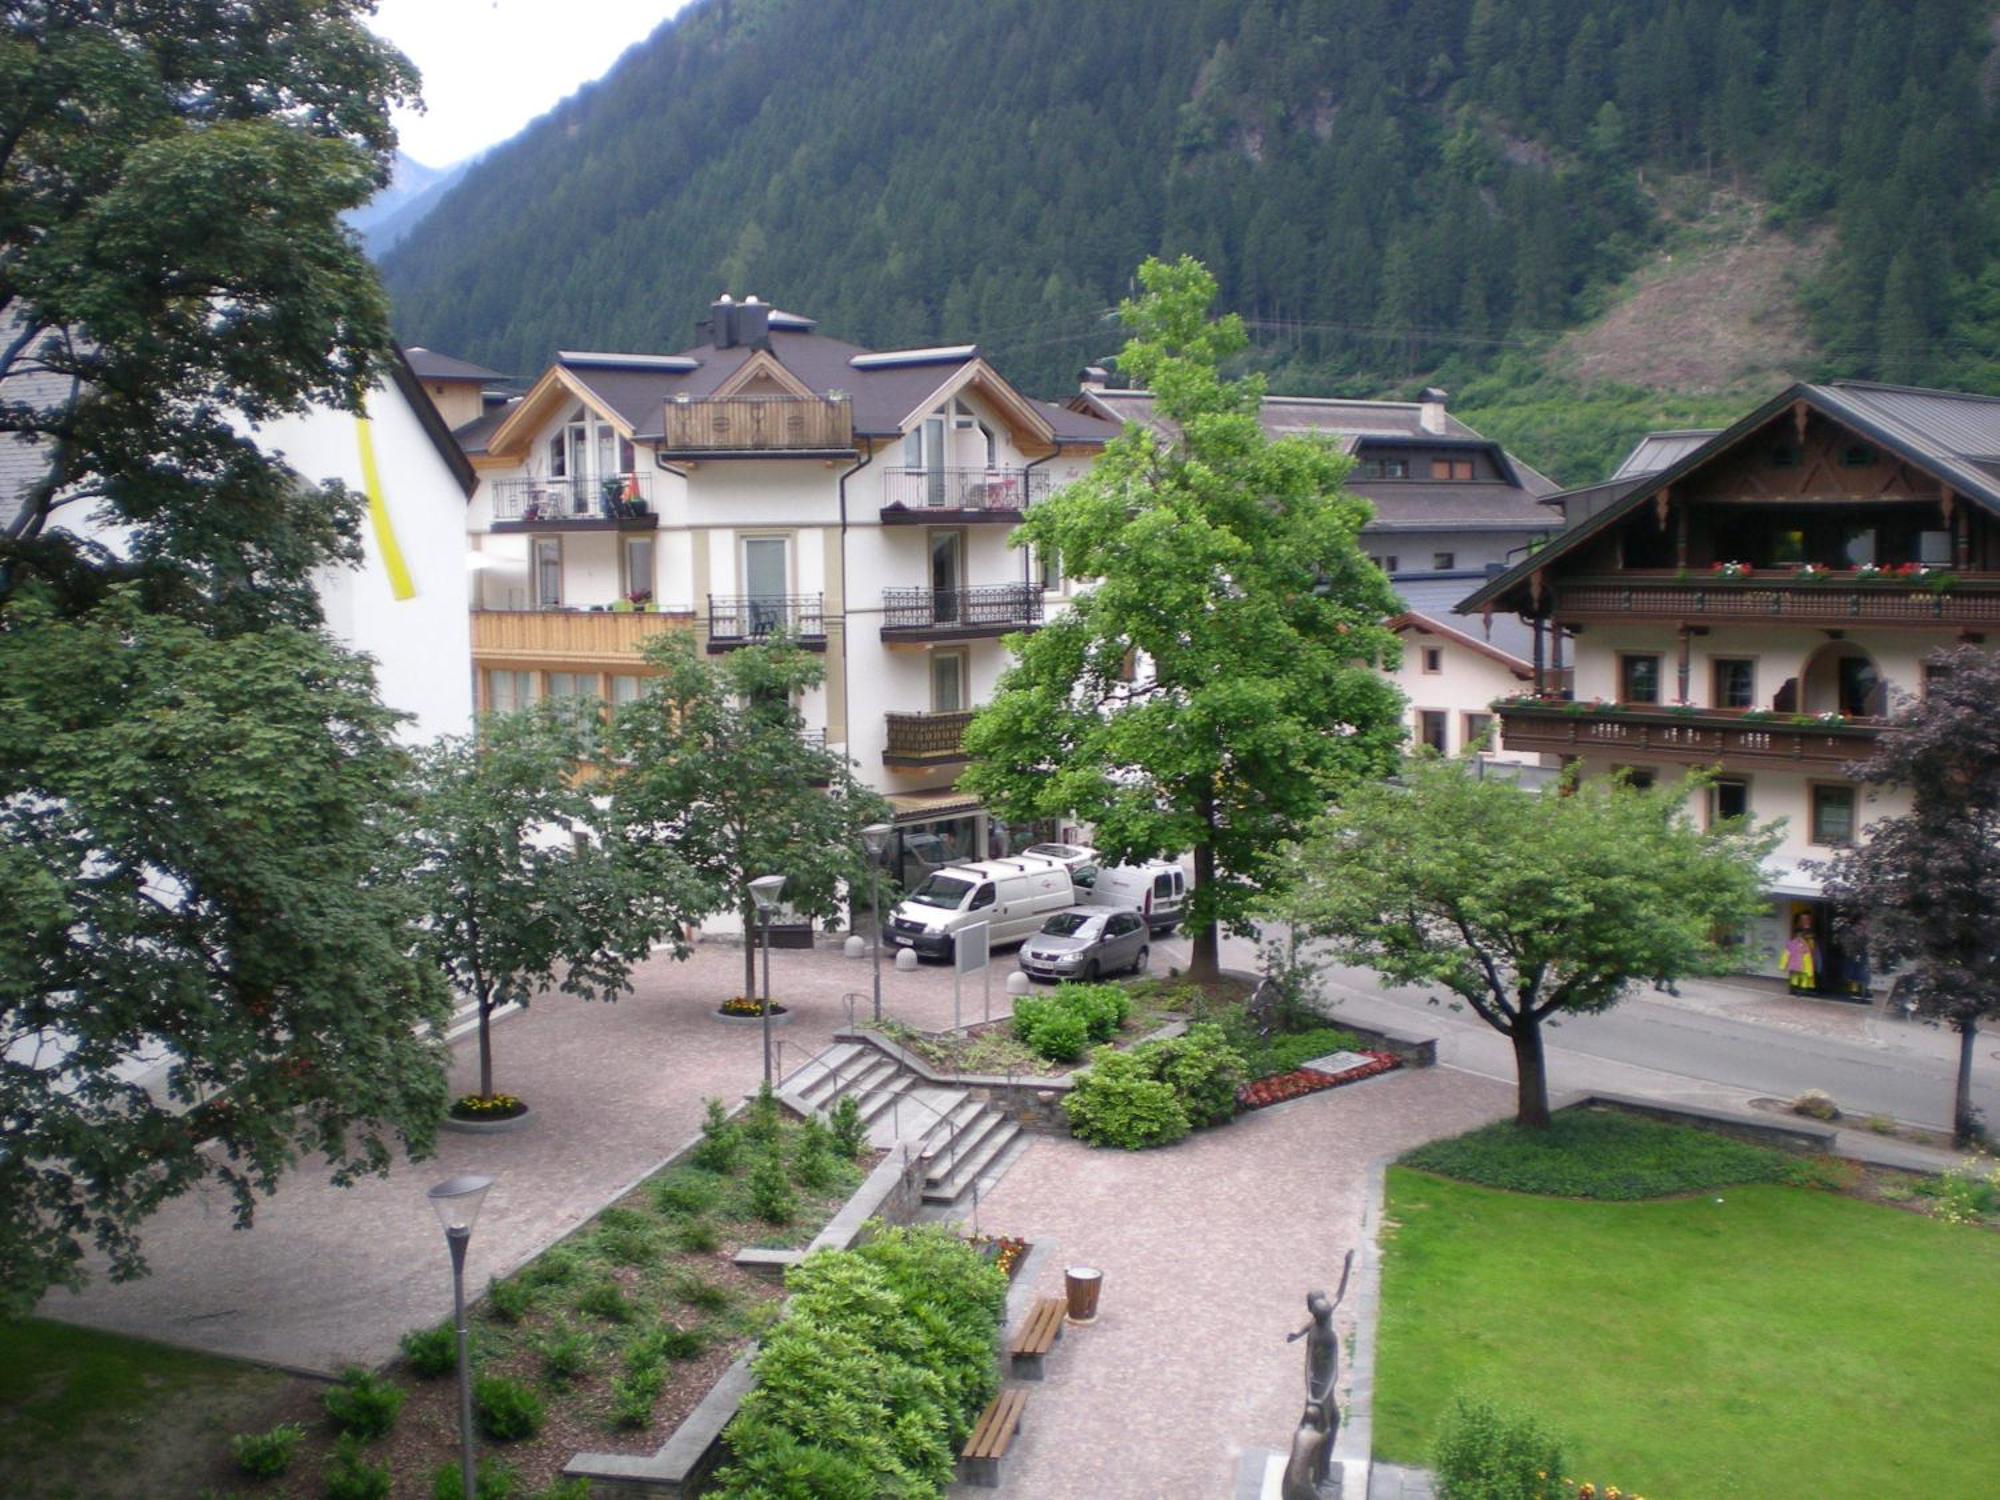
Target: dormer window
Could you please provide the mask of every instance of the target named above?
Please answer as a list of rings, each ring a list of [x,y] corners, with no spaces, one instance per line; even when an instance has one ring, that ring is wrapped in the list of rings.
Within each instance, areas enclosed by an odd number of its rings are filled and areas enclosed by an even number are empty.
[[[1475,478],[1475,463],[1469,458],[1433,458],[1431,462],[1431,477],[1436,480],[1469,481]]]
[[[1366,479],[1408,479],[1408,463],[1406,459],[1398,458],[1373,458],[1365,461],[1362,467],[1362,476]]]

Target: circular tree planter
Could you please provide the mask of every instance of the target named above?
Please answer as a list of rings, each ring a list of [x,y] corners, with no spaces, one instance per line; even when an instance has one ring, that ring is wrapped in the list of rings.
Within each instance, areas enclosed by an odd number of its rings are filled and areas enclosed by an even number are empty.
[[[441,1123],[441,1128],[450,1132],[474,1134],[494,1134],[510,1132],[526,1128],[533,1118],[530,1107],[517,1099],[513,1112],[488,1112],[460,1115],[456,1101]]]
[[[728,1023],[758,1025],[764,1024],[764,1016],[761,1008],[753,1010],[731,1010],[719,1007],[713,1013],[716,1019]],[[791,1018],[789,1008],[773,1000],[770,1004],[769,1023],[774,1026],[788,1024]]]

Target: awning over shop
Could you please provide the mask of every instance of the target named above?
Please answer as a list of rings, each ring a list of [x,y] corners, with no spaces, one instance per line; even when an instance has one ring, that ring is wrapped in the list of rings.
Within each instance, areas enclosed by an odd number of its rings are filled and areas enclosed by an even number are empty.
[[[916,792],[887,794],[886,799],[894,811],[894,821],[898,824],[916,824],[975,813],[981,810],[979,798],[955,789],[941,788]]]

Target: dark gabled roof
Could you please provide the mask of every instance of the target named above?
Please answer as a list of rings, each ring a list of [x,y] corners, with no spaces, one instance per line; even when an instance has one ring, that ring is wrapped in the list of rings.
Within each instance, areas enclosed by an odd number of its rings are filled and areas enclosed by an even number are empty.
[[[1349,478],[1346,488],[1374,504],[1376,515],[1363,530],[1370,532],[1494,530],[1547,532],[1555,523],[1546,508],[1520,488],[1500,481],[1460,481],[1374,480]]]
[[[466,455],[480,455],[486,453],[488,440],[493,432],[512,412],[519,401],[518,397],[512,400],[492,406],[479,417],[452,430],[452,437]]]
[[[1861,433],[1990,512],[2000,516],[2000,473],[1992,462],[2000,453],[2000,397],[1853,381],[1791,386],[1659,471],[1638,477],[1621,497],[1555,537],[1547,547],[1500,574],[1458,604],[1455,612],[1471,614],[1489,607],[1526,582],[1533,573],[1594,538],[1663,489],[1716,458],[1799,402],[1828,418]]]
[[[405,351],[398,346],[389,371],[394,384],[416,416],[427,437],[469,501],[477,485],[477,477],[463,448],[442,419],[422,384]]]
[[[1037,401],[1036,406],[1053,428],[1058,440],[1065,443],[1074,442],[1103,443],[1118,436],[1121,430],[1120,424],[1090,413],[1078,412],[1065,403]]]
[[[412,346],[402,351],[406,361],[418,378],[436,381],[467,381],[472,382],[507,381],[509,377],[481,366],[419,346]]]

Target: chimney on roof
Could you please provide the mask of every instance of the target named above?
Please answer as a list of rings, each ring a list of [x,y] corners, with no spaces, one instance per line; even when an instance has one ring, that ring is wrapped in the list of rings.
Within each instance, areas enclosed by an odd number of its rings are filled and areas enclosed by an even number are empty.
[[[1449,392],[1437,387],[1428,387],[1421,392],[1419,421],[1422,431],[1442,436],[1447,432],[1446,407]]]
[[[766,349],[770,348],[769,331],[770,306],[751,294],[735,310],[735,342],[741,346]]]
[[[1110,377],[1108,369],[1100,365],[1091,365],[1081,371],[1078,378],[1082,390],[1086,392],[1102,392],[1108,388]]]
[[[736,346],[737,307],[732,296],[725,291],[711,306],[710,316],[698,325],[698,333],[717,349],[728,349]]]

